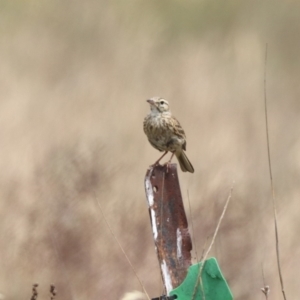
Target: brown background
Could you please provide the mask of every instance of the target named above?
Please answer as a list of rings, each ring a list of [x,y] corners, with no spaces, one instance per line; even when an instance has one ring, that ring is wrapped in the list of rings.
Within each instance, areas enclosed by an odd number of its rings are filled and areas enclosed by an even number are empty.
[[[126,292],[140,288],[139,283],[107,228],[97,202],[97,197],[113,230],[152,297],[159,295],[161,286],[145,197],[143,181],[147,167],[158,158],[159,153],[149,145],[142,129],[142,122],[149,109],[146,99],[159,94],[170,101],[172,112],[179,119],[187,134],[187,153],[196,170],[194,174],[179,174],[185,205],[188,209],[188,193],[193,213],[194,233],[199,256],[207,238],[211,237],[231,186],[234,181],[233,197],[211,254],[216,256],[236,299],[264,299],[260,289],[263,285],[262,272],[263,267],[266,283],[271,286],[271,299],[282,299],[277,270],[265,131],[263,84],[265,46],[268,42],[267,84],[270,144],[275,189],[277,198],[282,270],[288,299],[296,299],[299,294],[300,244],[298,234],[300,227],[299,209],[300,137],[300,59],[300,5],[295,1],[184,1],[140,1],[2,0],[0,6],[0,142],[0,215],[0,292],[8,299],[30,299],[32,283],[39,282],[39,299],[47,299],[49,284],[55,283],[60,299],[118,299]]]

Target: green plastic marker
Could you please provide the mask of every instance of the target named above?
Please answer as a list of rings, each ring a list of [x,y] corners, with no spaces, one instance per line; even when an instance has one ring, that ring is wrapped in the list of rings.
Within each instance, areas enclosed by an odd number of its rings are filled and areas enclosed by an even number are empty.
[[[175,296],[174,298],[178,300],[204,300],[203,293],[205,294],[205,300],[233,300],[232,294],[225,279],[222,274],[216,259],[215,258],[211,258],[206,261],[202,270],[201,277],[202,281],[203,291],[200,283],[198,279],[200,270],[203,262],[190,266],[188,270],[188,273],[182,284],[170,292],[170,296]]]

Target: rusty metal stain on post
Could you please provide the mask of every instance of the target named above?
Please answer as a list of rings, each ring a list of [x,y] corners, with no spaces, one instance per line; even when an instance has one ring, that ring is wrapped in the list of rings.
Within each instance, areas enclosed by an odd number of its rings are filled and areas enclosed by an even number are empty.
[[[167,171],[167,167],[158,165],[153,168],[148,169],[145,179],[145,188],[149,207],[149,211],[158,259],[160,264],[164,284],[168,293],[173,289],[180,285],[186,276],[188,267],[191,265],[191,256],[192,244],[188,228],[187,218],[185,213],[180,189],[177,171],[176,164],[170,164]]]

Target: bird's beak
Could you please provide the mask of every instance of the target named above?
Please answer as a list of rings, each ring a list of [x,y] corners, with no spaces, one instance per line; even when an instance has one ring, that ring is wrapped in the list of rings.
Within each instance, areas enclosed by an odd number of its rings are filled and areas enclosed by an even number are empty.
[[[145,100],[151,105],[155,105],[155,104],[154,100],[150,99]]]

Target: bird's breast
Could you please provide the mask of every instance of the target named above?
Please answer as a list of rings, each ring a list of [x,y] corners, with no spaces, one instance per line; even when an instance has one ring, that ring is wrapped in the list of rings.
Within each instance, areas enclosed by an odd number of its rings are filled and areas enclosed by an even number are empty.
[[[152,113],[148,114],[144,121],[144,130],[147,136],[149,141],[153,147],[161,151],[168,151],[175,152],[182,149],[185,149],[185,137],[184,132],[181,128],[179,123],[174,117],[173,119],[169,112],[163,113],[156,113],[150,112]]]
[[[155,136],[163,134],[166,134],[168,130],[167,122],[165,118],[163,118],[160,116],[154,116],[150,115],[146,117],[144,124],[144,129],[146,134],[151,136],[151,135]]]

